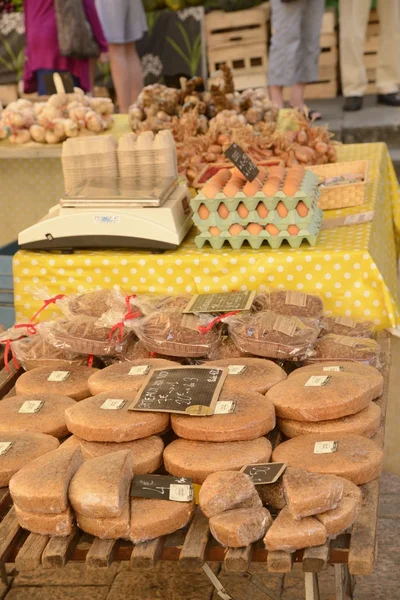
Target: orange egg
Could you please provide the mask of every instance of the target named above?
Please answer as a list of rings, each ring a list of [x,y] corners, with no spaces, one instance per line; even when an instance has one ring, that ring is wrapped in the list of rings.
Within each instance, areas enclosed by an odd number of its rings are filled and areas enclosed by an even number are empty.
[[[258,178],[261,183],[266,177],[267,175],[267,170],[265,167],[261,166],[258,167],[259,172],[257,176],[257,180]]]
[[[258,214],[260,218],[265,219],[268,215],[269,212],[266,206],[261,202],[260,202],[257,207],[256,209]]]
[[[234,236],[238,235],[243,231],[244,227],[239,224],[233,224],[228,230],[230,234]]]
[[[213,198],[217,195],[221,188],[221,187],[213,183],[209,182],[204,186],[202,190],[205,197],[209,199]]]
[[[217,211],[219,215],[222,219],[226,219],[229,215],[229,211],[225,204],[223,203],[222,202],[219,206]]]
[[[237,167],[234,167],[233,172],[233,176],[237,177],[238,178],[244,182],[246,182],[246,178],[245,177]]]
[[[218,182],[222,185],[224,185],[230,179],[231,175],[230,170],[228,169],[221,169],[212,177],[210,181],[217,182]]]
[[[244,219],[248,217],[249,212],[244,203],[242,202],[238,205],[237,210],[237,212],[240,218]]]
[[[277,177],[278,178],[282,181],[284,179],[285,171],[284,167],[280,165],[278,166],[273,166],[269,168],[269,178],[273,177]]]
[[[298,226],[296,225],[289,225],[287,229],[287,230],[290,235],[296,235],[298,234],[300,230]]]
[[[213,236],[217,236],[221,233],[219,228],[215,226],[211,226],[209,229],[209,233]]]
[[[263,229],[264,228],[260,225],[256,223],[252,223],[247,226],[247,231],[248,231],[250,235],[258,235]]]
[[[309,210],[303,201],[299,201],[296,207],[296,209],[300,217],[305,217],[308,215],[309,211]]]
[[[277,203],[276,210],[281,218],[283,218],[287,217],[288,213],[288,210],[282,201],[281,201]]]
[[[260,183],[255,179],[254,178],[253,182],[247,182],[243,189],[243,193],[247,196],[249,197],[253,196],[259,191],[260,191],[261,187]]]
[[[267,180],[263,187],[263,193],[267,196],[274,196],[277,191],[278,191],[281,185],[281,179],[280,179],[276,176],[270,176]]]
[[[283,189],[284,194],[288,196],[294,196],[298,190],[299,186],[298,182],[289,180],[290,181],[286,180]]]
[[[233,182],[232,179],[224,186],[223,192],[227,197],[231,198],[235,196],[239,191],[242,185],[238,185],[234,180]]]
[[[270,235],[274,236],[278,235],[279,231],[277,227],[273,224],[268,224],[265,228],[265,229]]]

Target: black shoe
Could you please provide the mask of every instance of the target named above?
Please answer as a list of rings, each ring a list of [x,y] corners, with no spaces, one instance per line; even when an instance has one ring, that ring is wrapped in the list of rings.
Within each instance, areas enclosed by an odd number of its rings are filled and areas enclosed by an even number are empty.
[[[362,107],[363,101],[363,97],[361,96],[349,96],[351,97],[346,97],[344,103],[343,110],[347,112],[360,110]]]
[[[383,104],[389,106],[400,106],[400,95],[399,91],[394,93],[386,94],[378,94],[377,98],[379,104]]]

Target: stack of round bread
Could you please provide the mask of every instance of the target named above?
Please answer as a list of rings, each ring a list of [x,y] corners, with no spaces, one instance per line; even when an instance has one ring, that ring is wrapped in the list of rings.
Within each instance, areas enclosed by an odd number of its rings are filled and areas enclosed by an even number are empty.
[[[374,368],[357,363],[345,362],[338,362],[321,365],[311,365],[295,370],[286,381],[278,384],[268,392],[267,396],[274,404],[280,430],[289,438],[310,434],[323,434],[330,440],[341,434],[356,434],[369,437],[373,436],[381,425],[381,409],[374,401],[381,395],[383,390],[383,376]],[[321,385],[312,385],[314,377],[327,378]]]
[[[91,395],[88,384],[89,377],[98,369],[82,366],[72,366],[66,371],[56,371],[51,368],[43,367],[33,369],[25,373],[18,378],[16,384],[16,390],[17,394],[25,395],[38,394],[57,394],[67,396],[75,400],[81,400]],[[59,373],[64,375],[58,376]]]

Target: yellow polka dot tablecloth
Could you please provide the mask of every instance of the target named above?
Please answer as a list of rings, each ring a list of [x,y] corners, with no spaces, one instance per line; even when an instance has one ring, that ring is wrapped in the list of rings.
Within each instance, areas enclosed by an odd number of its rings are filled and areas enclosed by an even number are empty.
[[[342,146],[340,150],[339,161],[366,159],[370,162],[365,204],[359,207],[325,212],[324,220],[374,210],[374,219],[367,223],[322,230],[316,246],[311,247],[305,244],[298,250],[286,246],[274,251],[266,245],[256,250],[247,247],[237,251],[225,247],[218,251],[210,248],[197,249],[191,235],[177,251],[155,254],[145,251],[112,250],[98,251],[78,251],[71,255],[45,252],[19,251],[14,258],[14,275],[16,315],[18,320],[26,320],[41,306],[42,301],[34,297],[33,290],[45,287],[48,295],[70,294],[96,288],[117,286],[129,293],[197,293],[255,289],[264,287],[284,288],[316,293],[322,295],[327,314],[372,320],[378,328],[393,327],[400,323],[397,293],[397,259],[396,244],[400,237],[400,200],[397,180],[386,145],[379,143]],[[55,317],[54,308],[50,307],[40,315],[44,319]]]

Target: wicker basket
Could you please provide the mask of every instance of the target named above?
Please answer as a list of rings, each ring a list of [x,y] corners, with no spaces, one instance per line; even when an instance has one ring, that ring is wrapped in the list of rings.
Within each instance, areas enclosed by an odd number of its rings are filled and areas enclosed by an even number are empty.
[[[76,353],[80,354],[102,356],[113,355],[117,353],[123,353],[125,350],[129,342],[129,335],[124,338],[120,343],[115,340],[108,341],[100,341],[82,338],[71,335],[63,334],[59,332],[53,332],[54,340],[60,345]]]
[[[238,336],[238,335],[231,332],[230,335],[235,344],[241,351],[252,355],[270,359],[290,360],[294,362],[304,359],[310,347],[310,344],[305,344],[294,347],[289,345],[257,340],[253,340],[247,337]]]
[[[142,340],[145,346],[149,351],[157,354],[161,354],[166,357],[189,358],[202,358],[211,355],[219,346],[219,339],[215,343],[206,345],[187,344],[176,342],[167,342],[169,341],[156,342],[146,341]]]
[[[321,192],[318,203],[318,206],[323,210],[339,209],[362,205],[365,200],[365,192],[368,176],[368,160],[361,160],[359,161],[354,161],[306,167],[320,177],[326,178],[329,177],[335,177],[347,174],[360,173],[364,175],[364,181],[355,183],[334,185],[326,188],[320,187]]]
[[[79,359],[68,360],[47,358],[29,359],[26,360],[21,363],[24,369],[27,371],[40,367],[45,368],[51,368],[54,370],[68,370],[73,367],[86,365],[87,361],[87,357],[83,357]]]

